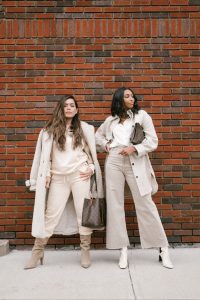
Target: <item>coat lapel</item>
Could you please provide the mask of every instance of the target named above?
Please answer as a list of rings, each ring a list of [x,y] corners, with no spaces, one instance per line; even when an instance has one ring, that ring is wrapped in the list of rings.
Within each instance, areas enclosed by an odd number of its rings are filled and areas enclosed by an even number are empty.
[[[43,148],[42,153],[44,155],[44,159],[47,160],[49,160],[50,156],[53,143],[53,135],[49,136],[50,135],[46,132],[48,131],[44,131],[43,133],[43,137],[41,138],[43,138],[42,145]]]
[[[95,142],[93,128],[89,125],[82,122],[81,121],[81,125],[84,135],[85,138],[91,153],[93,161],[94,161],[98,158],[96,158],[95,146]]]

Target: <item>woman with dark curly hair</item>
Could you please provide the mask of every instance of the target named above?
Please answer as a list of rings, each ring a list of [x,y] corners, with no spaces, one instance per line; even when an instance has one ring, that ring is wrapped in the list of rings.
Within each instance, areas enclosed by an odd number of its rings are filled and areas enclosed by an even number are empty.
[[[90,189],[90,177],[95,171],[97,184],[97,194],[101,199],[103,196],[103,192],[101,172],[97,158],[96,151],[94,127],[85,122],[79,120],[78,103],[73,96],[66,96],[58,102],[52,115],[45,128],[41,130],[38,139],[34,158],[30,176],[30,179],[26,181],[26,185],[32,190],[36,190],[32,227],[32,235],[36,237],[31,258],[26,265],[24,269],[31,269],[36,267],[39,261],[42,265],[44,254],[44,248],[47,243],[49,238],[54,234],[70,235],[80,233],[81,261],[81,266],[87,268],[91,265],[89,252],[90,246],[92,229],[81,226],[82,213],[84,198],[89,197]]]
[[[127,248],[129,241],[126,226],[124,206],[124,186],[126,181],[129,187],[134,200],[138,223],[141,243],[142,248],[151,248],[155,247],[159,248],[159,260],[162,261],[164,267],[169,268],[173,268],[169,255],[168,248],[168,242],[155,204],[152,200],[152,194],[157,192],[158,187],[153,169],[149,159],[148,153],[156,149],[158,144],[158,140],[152,120],[148,113],[139,108],[138,101],[132,90],[129,88],[121,87],[115,91],[112,100],[111,111],[112,116],[108,117],[96,132],[96,143],[99,151],[105,151],[108,153],[105,164],[106,197],[107,203],[107,228],[106,245],[108,249],[121,249],[121,253],[119,263],[119,267],[123,269],[127,267],[128,263],[127,254]],[[142,126],[145,137],[142,142],[133,145],[130,140],[131,135],[136,123],[138,123]]]

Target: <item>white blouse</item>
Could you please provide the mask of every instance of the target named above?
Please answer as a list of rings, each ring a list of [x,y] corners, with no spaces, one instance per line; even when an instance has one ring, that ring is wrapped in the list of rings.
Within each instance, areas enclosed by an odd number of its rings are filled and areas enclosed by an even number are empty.
[[[116,125],[113,129],[112,135],[113,133],[113,139],[110,145],[108,146],[111,148],[119,146],[129,146],[130,144],[130,138],[133,128],[134,127],[132,118],[129,118],[125,120],[123,124],[121,123],[116,124]]]

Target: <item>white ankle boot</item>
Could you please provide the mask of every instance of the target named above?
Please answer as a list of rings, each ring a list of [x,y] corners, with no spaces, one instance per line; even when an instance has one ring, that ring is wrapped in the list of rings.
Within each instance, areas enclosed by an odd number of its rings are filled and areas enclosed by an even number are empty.
[[[119,266],[122,270],[123,269],[127,268],[128,264],[128,258],[127,247],[123,247],[121,250],[121,252],[119,262]]]
[[[170,269],[173,269],[174,267],[170,259],[168,248],[169,247],[162,247],[164,248],[160,248],[159,251],[160,252],[159,255],[159,261],[162,261],[163,266]]]

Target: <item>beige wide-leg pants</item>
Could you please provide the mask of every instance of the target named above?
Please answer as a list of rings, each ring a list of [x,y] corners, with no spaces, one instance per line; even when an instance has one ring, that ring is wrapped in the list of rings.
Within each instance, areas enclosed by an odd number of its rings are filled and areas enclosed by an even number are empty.
[[[132,169],[129,156],[123,156],[119,154],[120,148],[113,148],[106,159],[105,168],[106,188],[107,210],[106,242],[106,247],[109,249],[118,249],[129,245],[129,240],[127,232],[124,207],[124,191],[125,181],[126,181],[131,191],[135,206],[142,248],[163,247],[167,247],[168,243],[167,238],[160,219],[157,208],[150,194],[141,197]]]
[[[84,198],[89,196],[90,186],[90,180],[82,180],[80,177],[80,173],[81,172],[77,171],[73,173],[68,175],[61,175],[53,174],[52,176],[48,198],[47,207],[45,214],[45,225],[46,237],[53,235],[54,230],[58,223],[62,214],[69,197],[70,193],[72,192],[77,219],[79,230],[80,235],[89,235],[92,233],[92,229],[81,226],[82,213]]]

